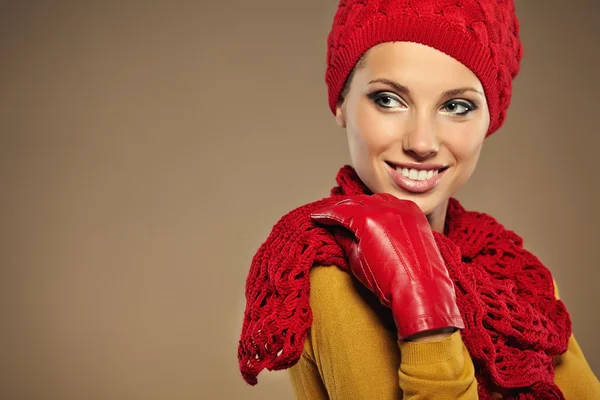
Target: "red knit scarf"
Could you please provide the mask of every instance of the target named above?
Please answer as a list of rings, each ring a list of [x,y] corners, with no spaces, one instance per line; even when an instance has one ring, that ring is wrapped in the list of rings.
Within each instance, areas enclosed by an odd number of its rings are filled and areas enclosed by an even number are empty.
[[[498,392],[506,399],[564,399],[561,391],[554,383],[554,357],[565,352],[571,332],[571,321],[563,303],[555,298],[553,280],[550,272],[537,258],[522,247],[522,239],[513,232],[506,229],[489,215],[464,210],[457,200],[451,198],[447,212],[445,235],[434,233],[436,241],[455,286],[458,305],[465,323],[462,339],[475,365],[480,399],[492,399],[491,392]],[[278,370],[290,367],[300,359],[307,331],[313,321],[309,302],[309,270],[314,265],[334,265],[349,271],[345,255],[328,230],[313,223],[310,218],[310,212],[352,195],[371,194],[350,166],[344,166],[337,175],[338,186],[332,189],[331,197],[294,209],[279,221],[253,258],[246,284],[247,303],[238,351],[239,365],[244,379],[251,385],[257,384],[257,376],[262,369]]]

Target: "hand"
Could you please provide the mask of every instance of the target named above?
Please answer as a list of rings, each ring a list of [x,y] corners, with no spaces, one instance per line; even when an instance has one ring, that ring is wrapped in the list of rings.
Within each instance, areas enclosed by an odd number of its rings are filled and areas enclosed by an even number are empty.
[[[382,303],[391,308],[400,339],[425,332],[448,328],[465,328],[456,303],[454,287],[438,249],[429,224],[424,214],[414,202],[400,199],[388,194],[376,194],[355,196],[315,212],[310,216],[314,221],[332,227],[337,240],[346,252],[351,270],[358,280],[375,293]]]

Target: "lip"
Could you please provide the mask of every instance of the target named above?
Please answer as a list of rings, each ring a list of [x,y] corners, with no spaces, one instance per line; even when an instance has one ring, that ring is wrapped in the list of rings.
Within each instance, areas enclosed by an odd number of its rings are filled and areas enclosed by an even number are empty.
[[[408,162],[404,163],[399,163],[388,161],[385,163],[391,166],[396,167],[420,170],[440,170],[445,169],[450,166],[442,164],[426,163],[412,163]]]
[[[405,163],[399,164],[386,162],[386,166],[392,180],[398,187],[409,193],[420,194],[428,192],[434,189],[439,183],[449,166],[438,164],[421,164]],[[438,174],[429,179],[420,181],[410,179],[402,175],[401,172],[397,171],[395,167],[398,167],[421,170],[441,170]]]

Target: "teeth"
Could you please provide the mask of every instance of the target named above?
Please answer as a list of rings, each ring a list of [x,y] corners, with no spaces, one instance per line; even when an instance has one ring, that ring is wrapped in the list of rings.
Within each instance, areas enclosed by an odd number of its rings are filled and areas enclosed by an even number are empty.
[[[412,180],[417,180],[419,181],[431,179],[431,178],[439,173],[439,170],[422,170],[403,168],[396,169],[404,176]]]

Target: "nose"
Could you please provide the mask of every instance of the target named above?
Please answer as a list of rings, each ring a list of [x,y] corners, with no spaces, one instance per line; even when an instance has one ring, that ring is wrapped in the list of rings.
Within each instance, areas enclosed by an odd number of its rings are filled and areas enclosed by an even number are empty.
[[[403,150],[408,153],[417,160],[421,160],[433,157],[439,150],[439,142],[435,127],[435,123],[425,116],[424,115],[418,116],[415,115],[407,126],[408,130],[406,131],[403,143]]]

